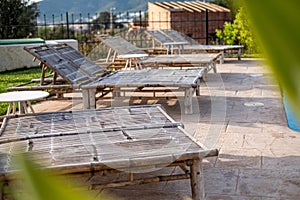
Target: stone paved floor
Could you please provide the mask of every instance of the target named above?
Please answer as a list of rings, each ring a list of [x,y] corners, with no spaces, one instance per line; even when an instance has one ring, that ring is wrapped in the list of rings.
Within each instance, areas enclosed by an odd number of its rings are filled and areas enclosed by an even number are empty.
[[[202,83],[201,96],[194,98],[194,106],[195,114],[187,116],[181,115],[180,108],[181,104],[174,100],[153,100],[137,102],[138,103],[161,103],[172,117],[184,123],[187,130],[208,146],[218,148],[220,152],[218,157],[204,160],[204,173],[205,195],[208,200],[222,199],[227,200],[255,200],[300,199],[300,133],[294,132],[288,128],[280,96],[279,88],[272,78],[266,67],[261,60],[245,59],[238,61],[228,58],[223,65],[218,65],[219,74],[209,73],[207,84]],[[134,186],[117,189],[105,190],[104,192],[121,199],[192,199],[188,180],[164,183],[156,183],[139,186]],[[81,108],[80,101],[48,101],[35,105],[36,111],[49,111]],[[98,101],[98,107],[113,106],[119,105],[120,102],[112,102],[108,100]],[[132,104],[127,100],[123,99],[123,104]]]

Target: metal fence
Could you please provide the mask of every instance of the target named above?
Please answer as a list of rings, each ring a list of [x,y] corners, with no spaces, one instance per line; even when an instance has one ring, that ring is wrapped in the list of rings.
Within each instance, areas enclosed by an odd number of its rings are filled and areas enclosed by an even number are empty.
[[[46,40],[61,39],[74,39],[78,40],[80,51],[85,54],[88,54],[99,41],[95,36],[103,34],[116,35],[120,35],[133,43],[139,47],[148,47],[153,44],[146,36],[143,31],[147,26],[148,23],[154,23],[154,21],[148,22],[148,13],[141,11],[133,12],[113,13],[112,10],[110,12],[106,12],[106,16],[102,20],[98,20],[103,13],[87,14],[86,15],[80,14],[71,14],[67,12],[59,15],[50,15],[42,14],[38,17],[35,31],[29,34],[29,37],[39,37]],[[200,20],[204,23],[206,23],[204,38],[192,38],[196,40],[206,39],[206,43],[210,43],[215,40],[215,36],[209,33],[208,32],[208,24],[213,21],[217,21],[207,18],[203,19],[199,19],[195,18],[187,21],[177,21],[176,24],[185,24],[182,28],[186,28],[186,24],[194,24]],[[168,23],[165,21],[155,21],[159,24]],[[191,23],[192,20],[195,23]]]

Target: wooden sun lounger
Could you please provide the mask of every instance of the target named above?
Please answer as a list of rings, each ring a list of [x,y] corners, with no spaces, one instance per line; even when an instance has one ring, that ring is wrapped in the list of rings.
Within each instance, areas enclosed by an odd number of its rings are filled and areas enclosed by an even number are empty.
[[[124,68],[127,69],[128,67],[131,68],[133,64],[132,61],[142,58],[146,57],[149,55],[124,39],[118,36],[114,37],[106,36],[108,37],[99,37],[102,43],[109,48],[109,51],[106,60],[106,62],[110,62],[114,63],[116,59],[116,58],[125,59],[126,63]]]
[[[237,54],[238,60],[241,60],[241,58],[243,46],[239,45],[199,45],[193,44],[195,45],[184,45],[184,49],[189,51],[196,52],[200,50],[201,51],[206,50],[204,51],[211,52],[217,52],[221,53],[221,57],[220,62],[223,63],[224,63],[225,53],[230,52],[234,52]]]
[[[100,37],[100,39],[104,45],[108,46],[112,50],[114,51],[114,58],[117,54],[119,58],[127,59],[125,70],[128,66],[131,67],[131,62],[134,61],[136,68],[141,69],[146,65],[152,67],[156,68],[158,65],[162,65],[174,67],[206,67],[208,72],[212,68],[216,73],[216,63],[219,58],[221,54],[217,53],[213,54],[193,54],[167,55],[147,56],[147,54],[129,42],[122,38],[118,36],[114,37]],[[110,57],[110,55],[107,56]]]
[[[146,34],[150,36],[151,38],[167,48],[167,54],[174,54],[175,49],[177,49],[179,54],[183,53],[184,47],[184,45],[189,44],[187,41],[174,41],[174,40],[163,33],[157,30],[153,31],[146,31]],[[153,42],[153,48],[154,46],[154,40]]]
[[[27,83],[22,84],[17,86],[8,88],[9,91],[18,90],[48,90],[51,94],[55,94],[61,98],[64,93],[71,92],[75,89],[78,89],[80,85],[90,82],[94,80],[99,76],[105,76],[108,72],[107,70],[98,66],[71,47],[66,45],[61,45],[60,49],[58,44],[56,49],[51,47],[51,45],[40,45],[42,46],[30,47],[31,48],[24,47],[24,51],[25,50],[34,56],[34,59],[38,59],[40,61],[40,65],[42,69],[41,78],[38,80],[33,80]],[[61,48],[65,47],[66,51],[62,52]],[[52,74],[47,75],[48,70],[50,70]],[[40,83],[37,86],[36,83]],[[36,85],[31,85],[34,83]]]
[[[185,114],[193,114],[192,100],[195,90],[197,96],[200,96],[200,80],[205,72],[207,68],[191,68],[189,69],[184,69],[180,70],[176,69],[154,69],[132,70],[124,70],[118,71],[100,79],[85,85],[81,86],[83,93],[84,108],[88,109],[92,109],[96,107],[95,95],[98,88],[111,88],[115,94],[112,96],[119,96],[122,89],[131,88],[136,88],[135,91],[140,91],[146,88],[159,88],[163,87],[171,91],[179,90],[184,92],[184,98]]]
[[[181,43],[185,43],[184,45],[177,47],[180,48],[180,52],[186,52],[184,51],[195,52],[199,51],[201,52],[205,51],[210,52],[214,52],[221,53],[221,57],[220,62],[224,64],[224,59],[225,55],[223,55],[227,52],[237,52],[238,61],[239,59],[240,61],[243,47],[242,45],[209,45],[191,44],[189,40],[188,40],[182,35],[178,32],[174,30],[170,29],[166,30],[146,31],[149,35],[156,39],[156,41],[163,41],[162,37],[163,38],[165,38],[174,42]],[[160,32],[159,37],[155,38],[158,34]],[[158,32],[155,34],[150,34],[153,32]],[[163,46],[163,42],[159,42],[162,44]]]
[[[137,64],[141,66],[140,68],[145,68],[146,66],[150,66],[154,68],[164,67],[165,66],[174,67],[178,67],[182,68],[187,67],[203,67],[207,68],[205,74],[212,69],[215,73],[217,72],[217,68],[216,64],[220,58],[221,54],[183,54],[177,55],[171,54],[173,55],[163,55],[153,56],[143,59],[137,61],[136,60]],[[201,77],[205,80],[205,76]]]
[[[14,117],[8,117],[6,123],[1,130],[0,145],[1,154],[0,159],[2,166],[0,170],[0,179],[8,184],[8,188],[16,179],[15,173],[20,169],[14,161],[15,154],[25,154],[41,166],[41,170],[46,169],[60,175],[67,175],[75,180],[86,177],[84,182],[77,181],[75,186],[95,190],[132,185],[138,185],[155,182],[190,179],[192,198],[196,200],[204,199],[204,192],[202,162],[204,158],[218,155],[218,150],[207,148],[183,129],[182,124],[176,122],[158,105],[150,106],[137,106],[90,110],[70,111],[32,114]],[[179,167],[180,173],[160,174],[158,170],[168,167]],[[113,173],[126,173],[126,179],[121,180],[112,178]],[[2,197],[6,195],[5,191],[1,191]],[[148,176],[137,176],[142,173]],[[13,152],[16,148],[19,152]],[[154,171],[158,173],[148,173]]]
[[[48,85],[29,86],[25,86],[9,88],[9,90],[17,90],[40,89],[38,90],[61,89],[76,90],[82,92],[84,107],[89,109],[96,108],[96,93],[102,92],[99,98],[103,97],[110,92],[119,90],[125,88],[135,87],[137,88],[152,87],[156,88],[161,87],[173,87],[177,88],[185,93],[185,113],[190,114],[193,112],[192,107],[192,98],[195,90],[197,95],[200,95],[200,79],[204,76],[206,72],[205,68],[198,68],[191,70],[169,69],[157,69],[143,70],[139,72],[135,70],[127,72],[123,71],[110,72],[105,69],[98,66],[94,63],[83,56],[75,50],[65,44],[66,45],[56,45],[54,46],[44,45],[37,47],[26,48],[36,59],[40,60],[44,73],[48,67],[54,72],[53,82]],[[59,76],[67,82],[62,85],[56,85]],[[40,78],[45,82],[45,76]],[[97,73],[93,73],[94,69]]]

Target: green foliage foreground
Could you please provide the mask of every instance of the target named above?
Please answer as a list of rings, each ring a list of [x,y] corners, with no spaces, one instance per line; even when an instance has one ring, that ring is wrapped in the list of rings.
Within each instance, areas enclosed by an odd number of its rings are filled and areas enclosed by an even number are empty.
[[[292,104],[294,109],[297,113],[300,119],[300,108],[299,104],[300,100],[300,53],[299,49],[300,45],[299,35],[300,29],[299,23],[300,19],[299,11],[300,9],[300,5],[298,1],[251,0],[243,0],[243,3],[248,12],[254,28],[261,44],[261,46],[267,58],[267,61],[271,67],[276,77],[283,89],[287,94]]]
[[[91,195],[83,191],[75,190],[70,182],[63,181],[62,177],[57,176],[53,174],[48,171],[42,170],[44,171],[38,170],[39,166],[35,165],[27,156],[23,155],[24,156],[17,156],[16,163],[21,167],[22,171],[20,178],[23,180],[21,186],[23,188],[23,192],[19,193],[18,192],[14,193],[16,200],[90,200],[95,199]],[[104,199],[109,200],[110,198],[101,195],[96,199]]]

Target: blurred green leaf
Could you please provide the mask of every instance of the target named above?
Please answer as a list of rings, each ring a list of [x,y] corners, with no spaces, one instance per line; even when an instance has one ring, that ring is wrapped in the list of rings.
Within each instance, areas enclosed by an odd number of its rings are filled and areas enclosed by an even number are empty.
[[[20,173],[20,178],[21,182],[20,187],[22,187],[22,192],[18,191],[13,192],[20,195],[15,197],[20,200],[90,200],[95,199],[89,194],[82,191],[76,190],[72,187],[72,183],[68,182],[62,180],[63,177],[55,175],[46,170],[42,170],[35,164],[25,156],[18,156],[16,160],[21,169],[22,169]],[[97,197],[97,199],[104,199],[108,200],[108,197]]]
[[[254,0],[243,0],[243,3],[249,14],[252,24],[261,44],[267,58],[267,61],[271,67],[277,79],[285,92],[287,92],[289,98],[300,119],[300,106],[298,105],[300,101],[300,50],[299,52],[300,42],[299,38],[300,28],[299,24],[300,20],[300,6],[299,1]]]

